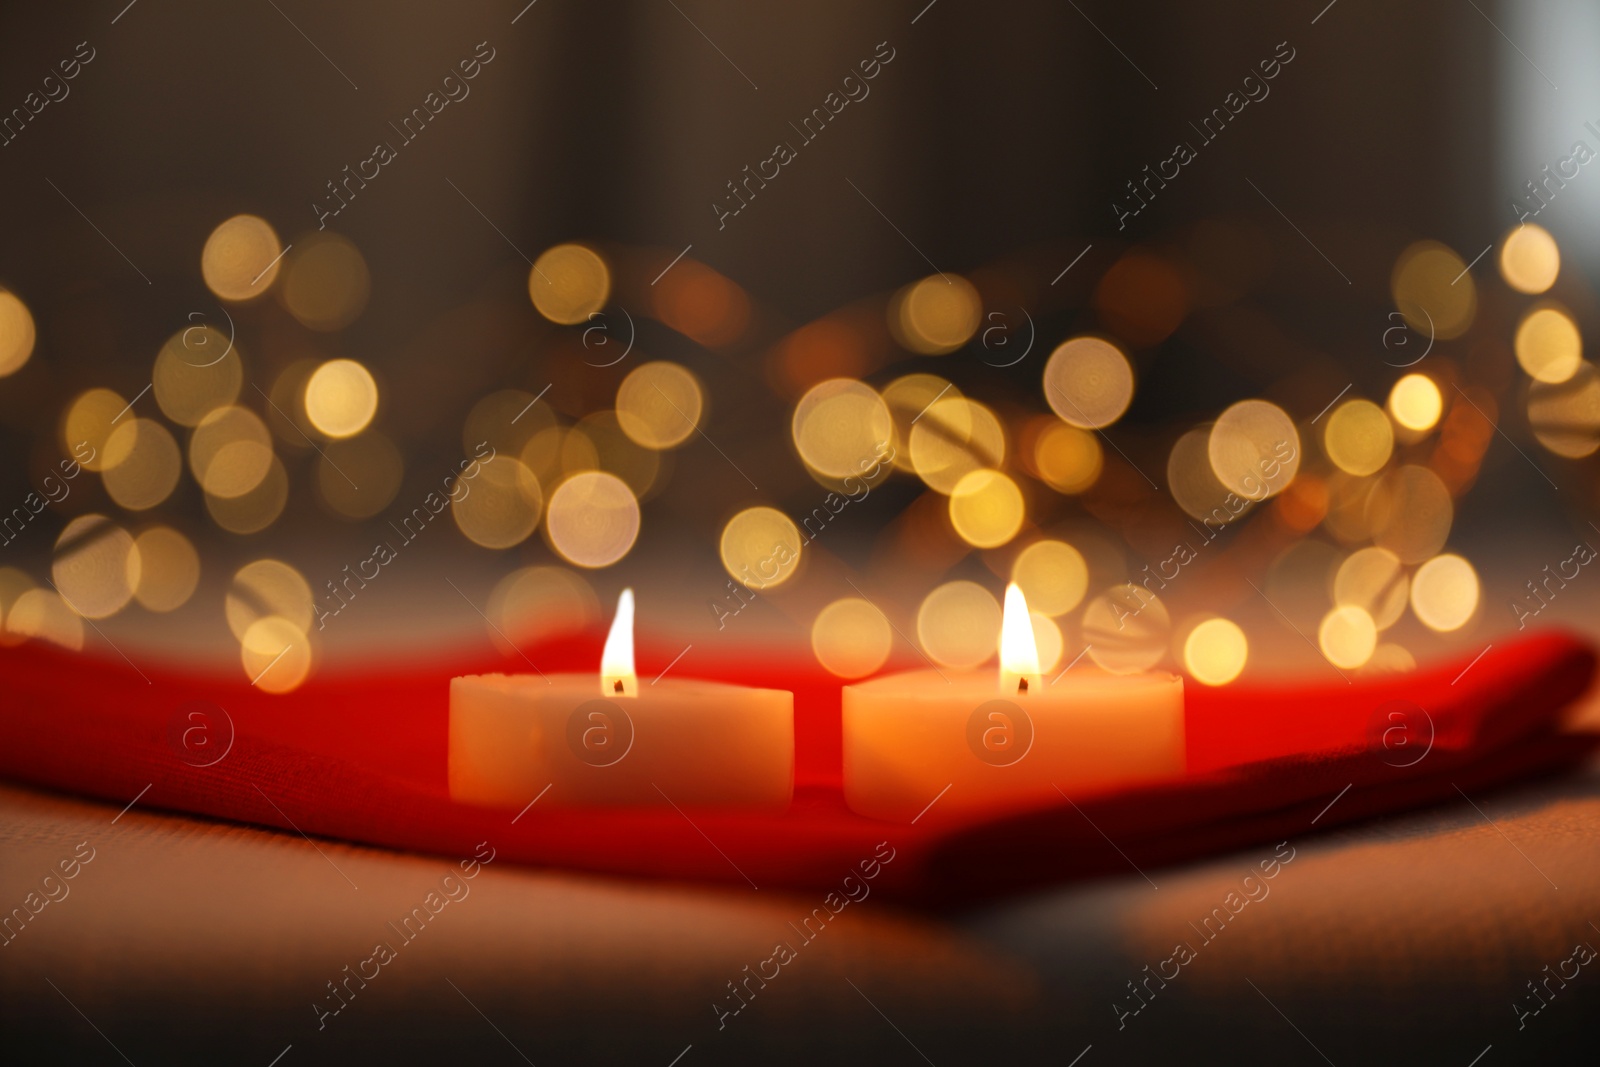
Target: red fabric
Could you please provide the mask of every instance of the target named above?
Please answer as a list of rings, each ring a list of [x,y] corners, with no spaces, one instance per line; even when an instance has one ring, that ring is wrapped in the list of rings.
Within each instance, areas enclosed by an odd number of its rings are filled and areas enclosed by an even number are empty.
[[[875,882],[878,890],[908,901],[950,905],[1081,876],[1153,865],[1313,831],[1374,814],[1445,800],[1513,778],[1570,765],[1591,751],[1600,737],[1559,731],[1560,712],[1588,687],[1597,662],[1591,648],[1571,636],[1551,633],[1501,642],[1463,674],[1467,659],[1381,680],[1187,689],[1188,779],[1163,787],[1073,800],[1057,808],[960,824],[933,807],[915,827],[879,822],[849,813],[840,797],[839,681],[781,654],[714,657],[698,649],[673,672],[796,691],[796,802],[782,815],[661,810],[586,812],[531,808],[524,815],[455,805],[444,788],[448,680],[455,674],[526,669],[521,657],[420,665],[416,660],[319,673],[288,696],[263,694],[237,675],[181,672],[34,645],[0,649],[0,776],[125,803],[144,791],[138,805],[231,819],[351,841],[462,857],[487,840],[501,859],[596,872],[784,888],[833,889],[885,840],[897,851]],[[189,701],[208,701],[226,710],[235,734],[226,756],[207,768],[187,763],[174,740]],[[544,671],[593,669],[604,636],[596,632],[530,653]],[[678,645],[640,639],[642,675],[664,668]],[[211,743],[227,741],[221,720],[212,723]]]

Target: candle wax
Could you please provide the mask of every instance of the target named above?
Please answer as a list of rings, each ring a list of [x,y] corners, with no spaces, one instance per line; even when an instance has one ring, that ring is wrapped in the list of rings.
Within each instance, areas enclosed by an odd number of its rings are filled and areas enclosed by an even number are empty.
[[[539,796],[540,806],[563,807],[653,806],[785,808],[792,797],[794,757],[792,693],[691,680],[674,680],[638,686],[638,696],[602,695],[598,674],[484,675],[453,678],[450,691],[449,786],[453,799],[476,804],[520,809]]]
[[[901,822],[911,821],[934,802],[941,815],[971,815],[1047,805],[1126,787],[1181,777],[1185,770],[1183,680],[1167,672],[1120,676],[1081,667],[1052,685],[1035,683],[1024,693],[1001,691],[993,674],[916,671],[845,686],[842,703],[844,789],[848,805],[859,814]]]

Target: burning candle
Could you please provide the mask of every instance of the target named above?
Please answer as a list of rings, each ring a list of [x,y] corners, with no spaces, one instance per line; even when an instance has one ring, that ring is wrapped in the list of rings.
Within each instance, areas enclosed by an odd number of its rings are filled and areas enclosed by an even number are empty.
[[[849,806],[861,815],[902,822],[914,820],[937,800],[942,813],[978,814],[1036,806],[1181,776],[1185,771],[1183,679],[1163,671],[1118,676],[1085,666],[1043,683],[1025,597],[1014,583],[1006,591],[999,648],[999,677],[931,670],[903,673],[844,687],[842,703],[844,792]]]
[[[787,691],[749,688],[702,681],[657,679],[641,688],[634,670],[632,590],[624,590],[603,650],[599,674],[483,675],[453,678],[451,682],[448,767],[450,796],[461,802],[520,809],[539,797],[546,806],[787,807],[793,790],[793,696]]]

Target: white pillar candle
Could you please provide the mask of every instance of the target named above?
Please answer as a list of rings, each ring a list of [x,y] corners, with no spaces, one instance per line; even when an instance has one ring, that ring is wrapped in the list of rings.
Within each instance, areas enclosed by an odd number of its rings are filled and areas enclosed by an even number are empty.
[[[1091,668],[1075,668],[1050,685],[1042,684],[1026,602],[1019,588],[1012,584],[1006,591],[1001,637],[999,676],[932,670],[899,674],[844,687],[842,704],[844,790],[848,806],[861,815],[902,822],[912,821],[936,799],[941,814],[985,814],[1030,807],[1181,777],[1185,770],[1183,678],[1159,671],[1121,677]]]
[[[660,679],[640,687],[632,664],[633,595],[629,589],[622,594],[598,674],[469,675],[452,679],[450,692],[449,787],[452,798],[466,803],[520,809],[538,797],[542,806],[575,807],[647,806],[785,808],[793,795],[793,694],[703,681]]]

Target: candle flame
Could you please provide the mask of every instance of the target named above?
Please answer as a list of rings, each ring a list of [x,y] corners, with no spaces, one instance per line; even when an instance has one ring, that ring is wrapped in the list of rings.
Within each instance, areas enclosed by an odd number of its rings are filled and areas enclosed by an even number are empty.
[[[1001,691],[1009,695],[1013,691],[1021,695],[1038,686],[1040,679],[1039,659],[1029,611],[1023,592],[1014,582],[1006,587],[999,649],[1000,669],[999,683]]]
[[[602,652],[600,679],[602,695],[609,697],[622,696],[637,697],[637,679],[634,666],[634,596],[631,588],[626,588],[619,596],[617,611]]]

